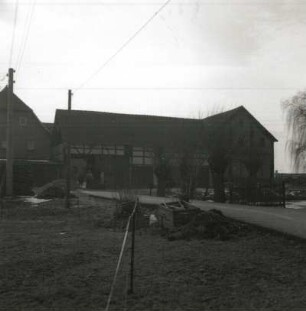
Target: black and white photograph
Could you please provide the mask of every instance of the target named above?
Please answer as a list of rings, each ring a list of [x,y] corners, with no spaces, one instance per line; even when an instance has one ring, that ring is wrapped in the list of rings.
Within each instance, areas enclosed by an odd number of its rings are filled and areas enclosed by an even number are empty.
[[[300,311],[306,309],[306,0],[0,0],[0,311]]]

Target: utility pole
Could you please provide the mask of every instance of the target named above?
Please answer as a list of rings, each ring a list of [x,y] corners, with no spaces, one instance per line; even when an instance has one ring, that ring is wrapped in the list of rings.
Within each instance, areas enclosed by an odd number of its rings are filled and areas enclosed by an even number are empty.
[[[7,116],[6,139],[6,196],[13,196],[13,166],[14,162],[13,145],[13,115],[14,109],[13,92],[13,88],[14,78],[13,80],[14,70],[10,67],[8,74],[8,78],[7,101]]]
[[[71,150],[70,141],[66,142],[66,187],[65,202],[65,206],[66,208],[70,208],[70,198],[71,178]],[[71,104],[72,94],[71,90],[68,90],[68,120],[67,125],[69,128],[70,124],[70,120]],[[69,140],[69,136],[68,139]]]

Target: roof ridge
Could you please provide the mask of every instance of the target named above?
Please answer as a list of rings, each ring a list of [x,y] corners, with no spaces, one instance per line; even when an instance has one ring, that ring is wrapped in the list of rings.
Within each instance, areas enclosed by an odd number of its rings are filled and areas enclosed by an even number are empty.
[[[187,120],[196,120],[198,119],[184,117],[166,116],[157,115],[143,114],[134,114],[126,113],[108,112],[101,111],[83,110],[71,110],[70,113],[78,112],[83,113],[89,113],[105,115],[111,115],[126,116],[141,117],[145,117],[160,118],[182,120],[182,119]],[[56,114],[57,112],[57,111],[62,112],[67,112],[67,114],[69,110],[65,109],[56,109]]]

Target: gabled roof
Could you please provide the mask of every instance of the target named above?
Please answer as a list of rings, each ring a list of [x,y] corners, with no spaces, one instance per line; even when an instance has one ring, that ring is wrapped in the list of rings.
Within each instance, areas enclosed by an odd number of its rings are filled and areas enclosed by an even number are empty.
[[[21,111],[31,113],[32,115],[37,121],[47,134],[50,135],[50,132],[43,124],[38,118],[31,108],[24,103],[16,94],[13,94],[13,111]],[[2,113],[7,110],[7,95],[8,90],[6,86],[1,92],[0,90],[0,111],[2,111]]]
[[[237,114],[238,113],[243,110],[248,111],[242,106],[240,106],[240,107],[229,110],[222,112],[217,113],[209,116],[203,119],[206,122],[214,121],[212,122],[221,121],[226,121],[230,118]]]
[[[33,112],[32,109],[27,106],[19,97],[14,94],[13,95],[13,99],[14,97],[13,104],[14,111],[18,111]],[[7,108],[7,102],[8,90],[6,86],[0,93],[0,110],[6,110]]]
[[[197,140],[197,136],[202,128],[201,125],[208,125],[226,122],[238,114],[245,114],[257,123],[255,124],[260,127],[271,140],[277,141],[273,135],[262,125],[242,106],[237,108],[211,116],[201,120],[186,118],[165,117],[161,116],[139,115],[112,113],[91,111],[75,110],[56,110],[55,121],[55,128],[59,128],[64,142],[68,142],[74,144],[94,144],[98,143],[111,144],[115,142],[118,144],[145,144],[149,145],[156,144],[161,144],[171,146],[176,146],[183,141],[191,143],[193,137]]]
[[[239,106],[239,107],[223,112],[210,116],[202,120],[207,124],[213,124],[227,122],[232,118],[235,116],[243,114],[250,118],[255,122],[256,126],[262,130],[272,141],[277,142],[277,140],[260,122],[243,106]]]

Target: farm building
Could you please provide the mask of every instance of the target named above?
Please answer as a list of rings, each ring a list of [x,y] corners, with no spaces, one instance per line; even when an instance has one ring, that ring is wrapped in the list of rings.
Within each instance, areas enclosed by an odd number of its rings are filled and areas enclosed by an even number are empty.
[[[50,140],[51,134],[47,127],[40,121],[31,108],[24,103],[19,97],[14,94],[12,103],[13,115],[12,123],[13,141],[14,173],[14,185],[15,193],[25,193],[29,192],[32,186],[42,185],[51,179],[55,179],[60,172],[58,169],[58,163],[50,162]],[[5,171],[7,140],[6,134],[7,126],[7,87],[0,92],[0,174],[1,183],[3,186],[5,175]]]
[[[71,149],[71,163],[73,176],[81,182],[90,174],[93,187],[102,188],[116,188],[129,187],[144,188],[156,186],[158,178],[163,174],[167,173],[167,182],[169,186],[178,186],[187,181],[193,179],[197,186],[208,186],[221,174],[224,179],[235,183],[244,182],[250,176],[264,182],[268,182],[273,179],[274,165],[274,143],[276,139],[243,107],[239,107],[204,119],[194,119],[110,113],[90,111],[70,110],[57,110],[52,133],[52,160],[61,162],[65,161],[65,151],[68,144]]]
[[[274,143],[277,141],[243,106],[202,119],[195,119],[111,113],[91,111],[69,110],[57,110],[54,123],[42,123],[30,107],[14,94],[13,101],[13,141],[15,181],[21,182],[29,188],[64,176],[68,149],[70,149],[72,177],[81,184],[86,180],[89,187],[115,189],[128,187],[139,188],[156,187],[159,183],[171,187],[191,186],[207,187],[220,182],[230,182],[234,184],[243,184],[250,179],[257,182],[268,183],[273,180],[274,166]],[[0,91],[0,169],[2,184],[5,177],[7,109],[7,89]],[[21,185],[16,184],[16,190]]]

